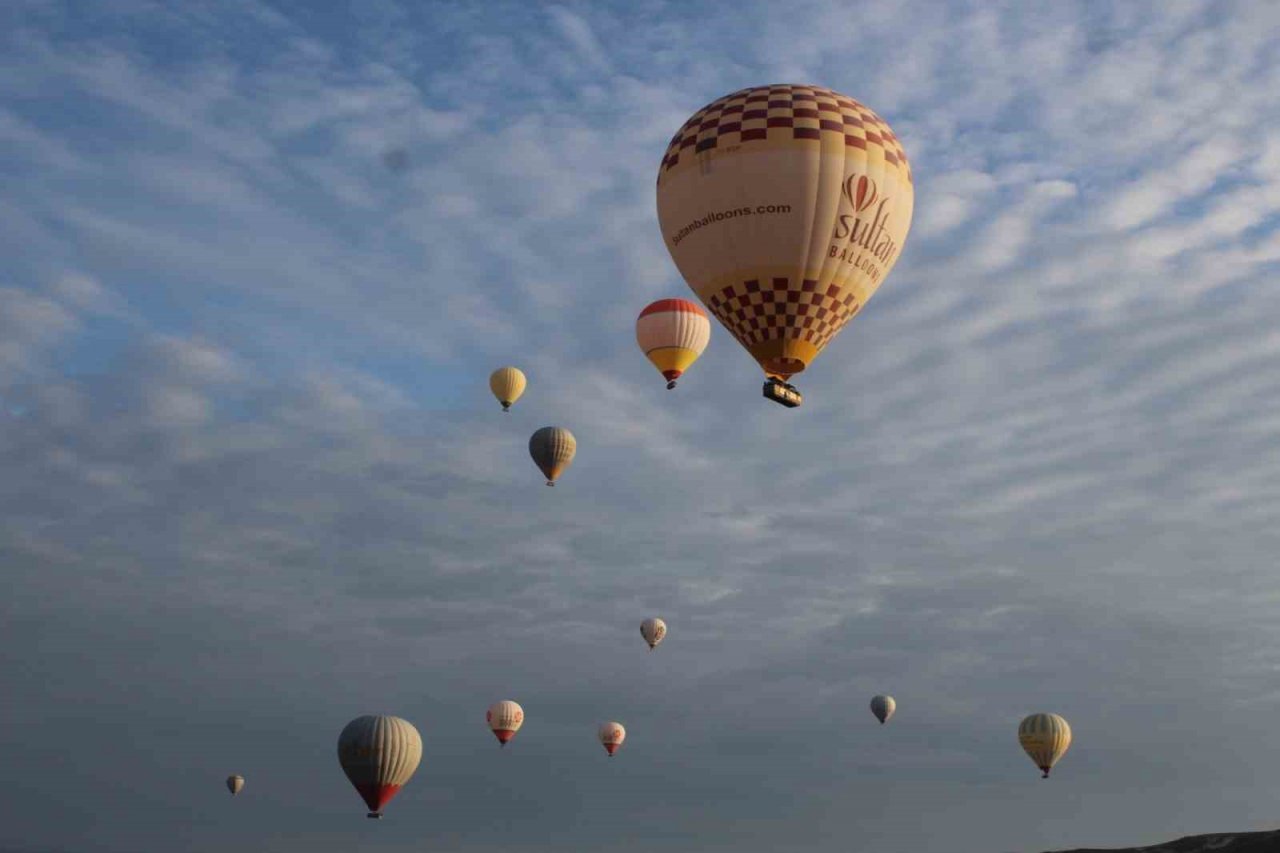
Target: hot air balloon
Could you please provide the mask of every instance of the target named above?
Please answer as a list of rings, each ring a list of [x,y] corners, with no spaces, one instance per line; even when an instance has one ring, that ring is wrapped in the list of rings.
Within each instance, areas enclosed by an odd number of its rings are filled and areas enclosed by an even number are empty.
[[[598,738],[609,756],[613,756],[621,746],[626,736],[625,728],[620,723],[611,721],[601,725],[598,731]]]
[[[651,650],[661,643],[665,637],[667,632],[667,627],[665,622],[659,618],[653,617],[645,620],[641,623],[640,630],[641,634]]]
[[[785,381],[804,370],[881,285],[900,256],[913,215],[913,182],[909,164],[898,139],[880,117],[857,101],[828,89],[805,85],[773,85],[739,90],[699,109],[674,136],[661,163],[657,180],[658,217],[666,246],[684,279],[699,298],[759,364],[766,375],[765,396],[789,406],[799,405],[799,393]]]
[[[381,811],[410,779],[420,763],[422,752],[422,740],[416,727],[399,717],[365,715],[352,720],[342,731],[338,740],[338,756],[343,770],[369,808],[368,818],[382,818]]]
[[[527,385],[527,381],[523,372],[516,367],[508,366],[494,371],[491,375],[489,381],[491,391],[501,404],[503,412],[509,412],[510,408],[523,394]]]
[[[232,775],[227,778],[225,783],[229,791],[233,797],[243,790],[245,782],[244,777],[237,775]]]
[[[524,723],[524,711],[518,703],[510,700],[504,700],[492,704],[486,713],[486,720],[501,746],[505,746],[515,735]]]
[[[576,453],[576,441],[571,432],[564,428],[547,426],[537,430],[530,438],[529,449],[532,459],[546,477],[548,486],[553,486],[555,481],[571,463]]]
[[[685,299],[664,299],[652,303],[641,312],[636,322],[636,338],[641,350],[668,381],[667,390],[674,389],[678,378],[693,364],[705,349],[710,339],[710,326],[706,311],[700,306]]]
[[[1019,726],[1018,735],[1021,746],[1043,774],[1042,778],[1048,779],[1051,769],[1067,751],[1072,741],[1072,735],[1070,727],[1066,720],[1059,715],[1050,713],[1037,713],[1026,717]]]
[[[892,697],[885,695],[875,695],[870,702],[870,707],[872,712],[879,720],[882,725],[892,717],[896,709],[896,702]]]

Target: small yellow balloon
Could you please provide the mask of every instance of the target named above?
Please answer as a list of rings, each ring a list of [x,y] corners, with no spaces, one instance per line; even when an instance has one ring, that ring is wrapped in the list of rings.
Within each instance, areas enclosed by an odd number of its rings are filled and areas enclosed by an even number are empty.
[[[509,412],[511,406],[522,396],[527,386],[527,380],[523,372],[514,366],[506,366],[494,371],[490,377],[489,383],[492,392],[501,404],[504,412]]]
[[[1037,713],[1026,717],[1019,726],[1019,742],[1024,750],[1042,772],[1042,778],[1048,778],[1052,768],[1068,750],[1072,741],[1071,728],[1065,719],[1059,715],[1050,713]]]

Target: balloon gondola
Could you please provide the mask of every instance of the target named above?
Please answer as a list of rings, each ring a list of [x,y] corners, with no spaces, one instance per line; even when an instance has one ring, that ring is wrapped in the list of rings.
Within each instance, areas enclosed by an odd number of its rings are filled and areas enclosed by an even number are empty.
[[[799,390],[792,385],[775,378],[770,378],[763,384],[763,396],[787,408],[795,408],[801,405],[803,401],[803,396]]]

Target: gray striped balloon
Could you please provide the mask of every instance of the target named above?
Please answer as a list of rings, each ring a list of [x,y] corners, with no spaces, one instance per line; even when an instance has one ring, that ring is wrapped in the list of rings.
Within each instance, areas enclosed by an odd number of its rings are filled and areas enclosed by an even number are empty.
[[[338,740],[338,757],[343,770],[369,808],[368,818],[380,818],[382,809],[412,777],[420,762],[422,754],[422,742],[419,732],[412,724],[398,717],[365,715],[352,720],[342,731]]]

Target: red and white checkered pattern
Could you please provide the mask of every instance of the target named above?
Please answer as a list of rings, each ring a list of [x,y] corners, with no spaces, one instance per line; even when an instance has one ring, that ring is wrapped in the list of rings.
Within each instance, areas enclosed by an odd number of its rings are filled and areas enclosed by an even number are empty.
[[[745,348],[772,339],[786,338],[803,340],[820,349],[861,309],[853,293],[833,285],[821,288],[816,280],[804,280],[798,290],[791,290],[789,278],[779,277],[766,281],[750,280],[723,288],[708,300],[709,308]]]
[[[881,148],[886,162],[902,170],[908,183],[912,182],[910,166],[900,142],[884,120],[857,101],[825,88],[800,85],[772,85],[741,90],[716,100],[694,114],[674,136],[662,161],[659,178],[689,155],[731,144],[746,144],[754,141],[787,139],[820,141],[824,133],[842,135],[846,146],[866,150]]]

